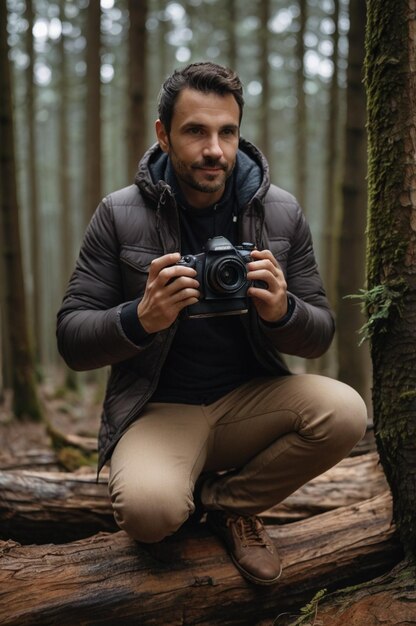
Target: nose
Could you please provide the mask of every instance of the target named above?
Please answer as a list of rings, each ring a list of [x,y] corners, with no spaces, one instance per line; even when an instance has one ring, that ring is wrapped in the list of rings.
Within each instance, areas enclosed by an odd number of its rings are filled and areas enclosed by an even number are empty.
[[[219,137],[217,134],[214,134],[209,136],[203,150],[203,156],[208,157],[214,159],[220,159],[223,155],[223,151],[220,144]]]

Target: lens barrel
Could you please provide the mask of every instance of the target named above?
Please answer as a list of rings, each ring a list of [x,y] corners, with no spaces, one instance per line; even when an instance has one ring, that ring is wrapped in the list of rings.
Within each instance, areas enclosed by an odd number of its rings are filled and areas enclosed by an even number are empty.
[[[207,278],[209,286],[212,290],[222,294],[225,293],[234,293],[240,290],[246,282],[246,265],[237,257],[231,257],[227,256],[213,259],[207,271]]]

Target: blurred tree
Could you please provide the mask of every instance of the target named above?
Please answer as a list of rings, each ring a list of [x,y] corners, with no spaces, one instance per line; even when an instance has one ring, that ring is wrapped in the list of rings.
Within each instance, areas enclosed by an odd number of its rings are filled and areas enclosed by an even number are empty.
[[[63,29],[59,39],[59,52],[60,72],[58,77],[59,83],[59,95],[60,99],[58,112],[59,120],[59,180],[61,215],[60,223],[61,227],[61,280],[62,288],[67,282],[71,273],[73,264],[72,243],[72,235],[70,175],[70,167],[69,148],[70,144],[68,128],[69,124],[69,115],[68,106],[69,100],[68,67],[67,56],[65,50],[65,35]],[[65,16],[64,12],[65,0],[60,0],[60,16],[61,24],[64,23]]]
[[[270,99],[270,79],[269,56],[270,36],[268,27],[271,14],[271,0],[260,0],[260,4],[259,8],[260,14],[260,43],[259,58],[260,78],[262,87],[259,123],[260,125],[259,146],[269,161],[270,167],[272,162],[272,140],[270,130],[270,113],[269,109]]]
[[[356,292],[365,285],[365,264],[367,192],[366,176],[367,168],[366,115],[366,100],[363,82],[364,46],[366,17],[366,3],[361,0],[350,0],[350,22],[347,79],[347,112],[345,142],[345,159],[342,192],[343,198],[343,206],[339,237],[337,288],[338,293],[337,304],[338,331],[337,336],[339,379],[347,383],[357,390],[370,405],[370,390],[371,364],[366,346],[360,347],[358,332],[364,322],[364,316],[356,302],[345,297]]]
[[[146,114],[147,94],[147,47],[146,24],[148,9],[147,0],[129,0],[128,4],[130,24],[129,29],[129,57],[128,64],[129,86],[129,109],[127,135],[128,151],[128,165],[129,173],[132,179],[136,171],[138,162],[147,148],[147,118]]]
[[[86,149],[85,178],[86,192],[85,199],[86,221],[87,223],[101,199],[102,182],[101,115],[101,10],[99,1],[90,0],[87,10],[86,38],[87,42],[86,55],[87,73],[86,78],[87,89],[86,106]]]
[[[299,0],[299,26],[296,39],[296,60],[297,64],[296,79],[296,96],[297,100],[296,113],[296,132],[295,165],[296,195],[298,200],[303,209],[306,210],[307,169],[307,147],[308,143],[307,128],[307,113],[305,91],[304,85],[305,81],[304,58],[305,60],[305,34],[307,18],[307,0]]]
[[[368,289],[365,295],[368,317],[367,331],[371,338],[371,352],[373,364],[373,397],[375,432],[381,461],[392,490],[395,518],[407,557],[414,561],[416,556],[416,327],[416,198],[415,191],[416,169],[416,83],[415,78],[416,48],[414,6],[406,0],[368,0],[368,23],[366,33],[366,80],[368,104],[369,186],[368,249],[367,257]]]
[[[60,219],[60,230],[61,254],[60,265],[61,273],[60,284],[63,290],[68,281],[73,265],[73,234],[71,214],[70,160],[69,155],[70,140],[68,131],[69,123],[69,104],[68,61],[65,49],[65,42],[66,38],[63,27],[58,43],[59,51],[60,73],[58,78],[59,82],[59,92],[60,100],[58,112],[59,122],[59,182],[61,214]],[[65,386],[70,389],[76,389],[78,385],[77,372],[65,367]],[[60,22],[64,25],[65,15],[65,0],[60,0]],[[61,298],[63,294],[59,294]]]
[[[338,225],[341,210],[339,176],[340,151],[339,147],[340,133],[340,117],[339,112],[340,100],[339,77],[339,18],[340,0],[334,0],[334,10],[333,14],[334,30],[332,37],[333,50],[332,55],[332,61],[333,71],[329,91],[329,103],[326,150],[324,209],[323,240],[323,254],[325,273],[325,286],[331,302],[335,305],[336,299],[336,253]]]
[[[12,368],[13,412],[17,418],[29,417],[37,421],[43,417],[36,389],[33,358],[29,337],[22,263],[19,220],[19,210],[17,196],[14,140],[12,95],[10,71],[8,56],[9,52],[7,37],[7,6],[5,2],[0,2],[0,128],[2,140],[0,144],[0,199],[2,234],[1,247],[4,259],[5,299],[5,314],[8,319],[8,326]]]
[[[226,4],[226,24],[228,47],[227,54],[229,67],[230,67],[238,72],[237,65],[238,61],[237,52],[237,48],[236,29],[237,19],[236,0],[229,0]]]
[[[31,310],[33,322],[32,327],[34,332],[32,338],[35,357],[37,361],[41,361],[42,342],[42,295],[43,291],[42,284],[42,273],[40,253],[42,249],[42,230],[40,226],[40,214],[38,185],[36,133],[36,98],[34,74],[35,62],[34,37],[33,38],[34,16],[32,0],[26,0],[26,17],[28,25],[26,32],[26,43],[28,59],[28,64],[26,72],[27,98],[26,96],[27,118],[28,144],[27,170],[30,224],[30,267],[32,279],[31,298]]]

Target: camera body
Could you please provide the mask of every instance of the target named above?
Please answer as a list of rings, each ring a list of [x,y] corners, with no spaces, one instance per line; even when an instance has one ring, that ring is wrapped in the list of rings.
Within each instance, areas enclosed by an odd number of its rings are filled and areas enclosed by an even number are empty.
[[[250,252],[256,247],[251,243],[244,243],[240,246],[233,246],[228,239],[222,236],[217,236],[208,240],[201,253],[194,255],[184,255],[177,264],[193,268],[197,271],[196,278],[200,284],[201,298],[199,302],[186,308],[186,314],[190,318],[240,314],[248,311],[247,290],[251,283],[247,278],[246,264],[251,260]]]

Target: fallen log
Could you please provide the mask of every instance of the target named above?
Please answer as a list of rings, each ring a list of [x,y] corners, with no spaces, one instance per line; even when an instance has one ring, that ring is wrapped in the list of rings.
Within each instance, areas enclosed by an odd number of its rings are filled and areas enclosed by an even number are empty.
[[[303,610],[302,626],[312,626],[316,624],[323,626],[381,626],[409,626],[416,623],[416,570],[415,565],[402,560],[393,570],[382,576],[362,584],[339,590],[329,594],[321,593],[308,604],[308,610]],[[296,621],[297,615],[282,615],[272,626],[292,626]]]
[[[7,450],[0,450],[0,470],[22,469],[46,471],[59,471],[59,464],[55,451],[48,449],[41,448],[22,451],[16,451],[12,453]]]
[[[347,506],[373,497],[388,489],[388,484],[379,462],[379,457],[377,451],[358,456],[348,457],[326,472],[303,486],[283,502],[265,513],[265,517],[275,520],[286,521],[301,519],[335,509],[342,506]]]
[[[22,470],[0,471],[0,537],[4,539],[12,538],[23,543],[40,543],[52,541],[60,543],[86,537],[100,531],[113,531],[117,529],[114,522],[107,489],[108,474],[102,473],[98,484],[95,473],[41,472]],[[324,474],[309,482],[279,505],[265,512],[263,516],[268,523],[285,522],[301,519],[343,506],[353,504],[372,497],[387,489],[386,479],[379,465],[377,453],[370,453],[362,456],[347,458]]]
[[[385,571],[400,560],[401,552],[392,521],[391,493],[386,492],[373,499],[292,524],[269,527],[269,532],[279,549],[285,570],[277,586],[263,588],[252,585],[243,579],[231,562],[220,542],[208,533],[203,523],[199,528],[180,532],[153,548],[137,544],[124,533],[101,533],[90,538],[63,545],[22,546],[11,541],[0,542],[0,623],[6,626],[63,625],[109,625],[218,626],[256,624],[264,619],[274,619],[283,611],[303,603],[313,592],[323,586],[346,584],[352,579],[368,579]]]

